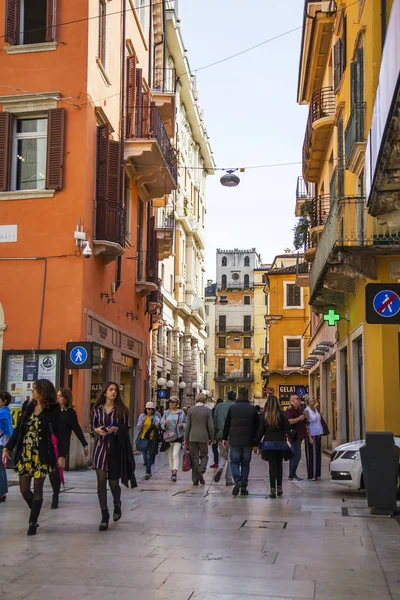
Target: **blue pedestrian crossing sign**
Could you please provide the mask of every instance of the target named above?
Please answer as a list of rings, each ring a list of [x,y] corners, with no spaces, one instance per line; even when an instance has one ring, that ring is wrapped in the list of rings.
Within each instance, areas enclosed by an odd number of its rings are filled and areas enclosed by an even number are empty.
[[[92,361],[93,346],[93,342],[68,342],[66,348],[66,369],[88,369],[92,368],[93,360]]]
[[[400,324],[400,284],[368,284],[366,287],[366,322],[372,324]]]

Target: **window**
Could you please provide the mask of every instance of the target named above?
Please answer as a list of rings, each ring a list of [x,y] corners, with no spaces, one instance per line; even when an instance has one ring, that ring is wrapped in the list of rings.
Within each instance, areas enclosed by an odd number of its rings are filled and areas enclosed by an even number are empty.
[[[340,85],[342,77],[346,67],[346,18],[344,15],[342,25],[343,30],[342,37],[338,39],[333,49],[334,59],[334,91],[336,92]]]
[[[64,118],[64,109],[49,110],[43,117],[24,117],[14,118],[11,113],[3,111],[0,115],[0,191],[21,190],[39,190],[48,189],[57,190],[62,189],[63,176]]]
[[[124,181],[124,204],[125,232],[125,236],[128,241],[130,241],[130,237],[131,231],[130,232],[131,224],[131,193],[130,180],[129,176],[125,174]]]
[[[296,339],[292,339],[288,338],[290,339],[285,339],[286,345],[286,367],[301,367],[301,338]]]
[[[247,377],[251,375],[251,359],[245,358],[243,361],[243,366],[244,376]]]
[[[205,315],[208,316],[209,316],[209,307],[206,303],[205,308]]]
[[[243,297],[244,305],[250,305],[251,303],[251,297],[246,295],[246,296]]]
[[[222,376],[225,375],[225,370],[226,370],[225,366],[226,362],[225,358],[218,358],[218,376]]]
[[[167,333],[167,355],[170,359],[172,355],[172,334],[171,330],[168,330]]]
[[[251,331],[251,315],[245,315],[243,318],[243,328],[245,332],[247,332]]]
[[[268,306],[268,294],[265,294],[265,306]]]
[[[237,281],[238,281],[240,277],[239,273],[236,272],[232,274],[232,280]]]
[[[161,327],[159,327],[157,331],[157,350],[158,354],[162,354],[163,342],[163,328]]]
[[[170,276],[170,293],[173,293],[174,289],[174,278],[172,274]]]
[[[227,266],[227,258],[228,257],[224,256],[222,258],[221,264],[223,267]]]
[[[248,266],[246,267],[250,266],[250,260],[249,256],[245,256],[244,261],[244,266]]]
[[[303,302],[302,292],[301,288],[297,286],[293,283],[285,282],[285,289],[284,308],[303,308]]]
[[[226,348],[226,338],[224,337],[219,337],[218,340],[218,347],[221,348]]]
[[[98,58],[103,66],[106,67],[106,60],[107,38],[107,9],[106,0],[99,0],[99,19],[98,28],[99,26],[98,35]]]
[[[5,40],[11,45],[17,45],[38,44],[47,42],[51,42],[55,40],[55,0],[14,0],[6,0],[6,29]]]
[[[222,284],[222,288],[225,289],[226,289],[227,283],[227,277],[226,275],[222,275],[222,279],[221,280]]]
[[[210,329],[209,325],[206,325],[205,327],[205,331],[208,338],[209,337]]]
[[[251,337],[245,337],[243,338],[244,344],[244,348],[247,349],[251,349]]]
[[[244,286],[245,288],[249,288],[249,275],[247,274],[245,275],[244,276]]]
[[[226,315],[220,315],[219,318],[219,331],[221,332],[225,332],[226,330]]]

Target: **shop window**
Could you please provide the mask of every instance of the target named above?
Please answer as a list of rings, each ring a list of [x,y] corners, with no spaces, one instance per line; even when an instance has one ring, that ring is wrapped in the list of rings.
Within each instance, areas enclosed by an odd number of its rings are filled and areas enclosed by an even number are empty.
[[[100,346],[94,345],[93,348],[93,365],[91,371],[91,383],[90,406],[90,410],[92,410],[99,394],[103,386],[109,378],[108,375],[108,351]]]
[[[250,305],[251,303],[251,297],[249,296],[244,296],[243,299],[244,301],[244,305]]]
[[[301,367],[301,338],[285,338],[286,348],[286,367]]]
[[[218,347],[221,348],[226,348],[226,337],[219,337],[218,340]]]
[[[62,189],[63,179],[64,121],[64,109],[54,109],[49,111],[41,117],[35,116],[34,118],[27,116],[15,118],[12,113],[4,112],[0,113],[0,191],[19,190],[38,190],[47,189],[58,190]]]
[[[302,292],[301,288],[295,285],[295,283],[285,282],[284,308],[303,308],[303,303]]]
[[[251,349],[251,337],[244,337],[244,348],[247,349]]]
[[[56,4],[55,0],[14,0],[6,0],[6,27],[5,40],[11,45],[19,45],[36,44],[55,41],[55,11]]]

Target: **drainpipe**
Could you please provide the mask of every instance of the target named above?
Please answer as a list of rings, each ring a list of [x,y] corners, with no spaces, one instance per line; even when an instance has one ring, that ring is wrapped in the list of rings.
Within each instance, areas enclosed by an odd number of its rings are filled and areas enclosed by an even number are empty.
[[[121,84],[120,125],[120,181],[119,202],[121,209],[124,203],[124,153],[125,131],[125,83],[126,61],[126,0],[122,0],[122,37],[121,60]],[[122,261],[121,257],[118,257],[117,265],[116,290],[120,287],[122,280]]]
[[[154,1],[150,0],[150,8],[149,31],[149,50],[148,54],[149,58],[148,67],[148,78],[149,88],[152,89],[153,85],[152,67],[152,57],[153,35],[153,2]]]
[[[165,80],[166,58],[166,0],[162,0],[163,22],[163,75],[163,93],[165,90]]]
[[[386,0],[381,0],[381,37],[382,51],[384,46],[386,36],[387,24],[387,11]]]

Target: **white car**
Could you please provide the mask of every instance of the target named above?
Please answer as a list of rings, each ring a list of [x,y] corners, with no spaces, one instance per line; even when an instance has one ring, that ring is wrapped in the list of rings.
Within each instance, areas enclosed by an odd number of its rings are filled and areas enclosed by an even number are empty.
[[[365,485],[363,477],[361,458],[359,450],[364,444],[365,440],[360,440],[347,443],[336,447],[332,452],[330,466],[331,481],[355,490],[361,490],[365,489]],[[400,438],[395,436],[394,440],[397,447],[400,448]],[[399,476],[400,474],[400,465],[399,467]]]

